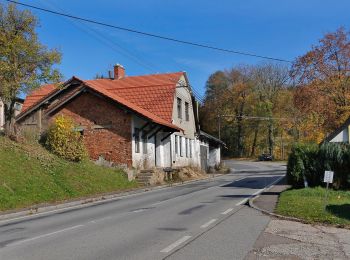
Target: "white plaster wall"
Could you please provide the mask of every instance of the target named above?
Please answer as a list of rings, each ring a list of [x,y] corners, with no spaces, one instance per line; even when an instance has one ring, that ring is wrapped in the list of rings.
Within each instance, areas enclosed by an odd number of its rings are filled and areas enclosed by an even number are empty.
[[[135,141],[134,132],[135,128],[142,128],[146,123],[146,121],[134,115],[132,117],[132,166],[135,168],[140,169],[147,168],[151,168],[155,166],[155,152],[154,137],[148,140],[147,145],[147,153],[145,154],[144,155],[142,137],[141,139],[142,131],[140,134],[140,152],[138,153],[135,152]]]
[[[209,143],[202,141],[198,139],[195,140],[195,141],[196,157],[196,163],[197,167],[202,168],[203,166],[201,164],[201,157],[205,155],[203,154],[202,156],[200,148],[201,146],[205,146],[207,150],[207,157],[206,159],[208,163],[209,157]]]
[[[330,142],[340,142],[349,143],[349,128],[347,127],[343,129],[344,130],[340,132],[337,136],[333,138]]]
[[[3,101],[0,98],[0,130],[3,130],[5,123],[5,109]],[[20,113],[22,108],[23,104],[16,102],[14,114],[16,116]]]
[[[188,88],[189,87],[181,87],[185,84],[183,83],[182,84],[178,83],[177,86],[175,93],[173,105],[172,123],[177,126],[184,130],[184,133],[177,133],[180,135],[184,136],[193,140],[195,137],[195,132],[196,132],[192,101],[190,92]],[[182,102],[182,119],[178,118],[177,107],[177,98],[181,98]],[[185,102],[189,103],[189,121],[186,121],[185,112]],[[185,82],[185,80],[184,76],[182,76],[179,81],[179,82]]]
[[[213,167],[215,167],[219,165],[220,163],[220,148],[215,148],[213,149],[209,149],[209,159],[208,166]]]
[[[197,158],[195,134],[196,131],[192,100],[189,88],[184,86],[186,81],[185,77],[183,75],[180,79],[175,92],[173,103],[172,123],[185,131],[179,132],[174,133],[171,137],[172,155],[172,163],[174,167],[191,166],[195,167],[198,166],[198,158]],[[180,98],[182,103],[182,118],[178,118],[177,103],[177,98]],[[182,143],[178,142],[178,154],[175,153],[175,140],[176,136],[181,136]],[[189,121],[186,121],[185,106],[186,101],[189,105]],[[186,138],[189,140],[187,144],[188,150],[188,156],[186,156]],[[192,152],[192,156],[190,156],[189,149],[189,145],[191,145]],[[180,151],[180,144],[183,152],[183,156],[181,156]]]
[[[198,166],[197,162],[197,158],[195,143],[195,139],[192,139],[188,138],[187,145],[188,153],[186,157],[186,142],[185,135],[179,133],[175,133],[171,135],[172,149],[172,166],[177,167],[189,166],[194,167]],[[175,147],[176,143],[175,141],[176,135],[179,139],[178,144],[177,142],[178,148],[178,153],[176,153],[176,149]],[[192,147],[192,155],[190,152],[190,147],[189,149],[190,144]],[[182,149],[182,157],[180,151],[180,146],[181,145]],[[179,138],[182,137],[181,139]],[[182,139],[181,143],[180,142]]]

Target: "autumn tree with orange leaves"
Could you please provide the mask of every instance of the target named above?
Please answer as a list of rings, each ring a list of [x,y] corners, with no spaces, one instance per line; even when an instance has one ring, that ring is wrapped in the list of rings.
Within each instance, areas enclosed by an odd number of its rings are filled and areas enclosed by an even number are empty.
[[[344,28],[340,28],[335,32],[326,34],[319,42],[319,43],[304,55],[298,58],[294,64],[291,71],[291,75],[297,83],[297,87],[295,90],[295,106],[300,112],[300,120],[299,127],[302,140],[320,142],[325,136],[343,123],[350,115],[350,32],[346,32]]]

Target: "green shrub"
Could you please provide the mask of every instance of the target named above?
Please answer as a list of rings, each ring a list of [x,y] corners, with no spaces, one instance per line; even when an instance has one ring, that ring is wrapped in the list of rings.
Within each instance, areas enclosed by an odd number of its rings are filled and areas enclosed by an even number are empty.
[[[317,145],[313,144],[297,144],[292,147],[292,149],[288,159],[287,170],[287,180],[289,184],[296,188],[304,187],[304,177],[312,185],[317,182],[318,177],[315,173],[315,162],[317,155],[317,149],[318,151]]]
[[[334,171],[334,178],[333,187],[338,189],[341,188],[345,188],[349,187],[349,183],[348,178],[350,175],[349,158],[350,146],[345,144],[335,143],[325,143],[320,146],[318,156],[318,172],[322,173],[326,170],[330,170]]]
[[[337,189],[345,189],[350,187],[350,147],[349,145],[334,143],[325,143],[320,146],[313,144],[298,144],[293,147],[288,160],[287,171],[287,179],[289,184],[296,188],[304,187],[304,177],[310,187],[312,187],[324,185],[323,181],[324,171],[327,170],[335,171],[333,187]]]
[[[53,123],[49,128],[47,134],[46,145],[50,151],[65,159],[72,161],[80,161],[86,157],[87,153],[80,133],[74,130],[75,126],[73,121],[71,118],[61,115],[56,118]]]

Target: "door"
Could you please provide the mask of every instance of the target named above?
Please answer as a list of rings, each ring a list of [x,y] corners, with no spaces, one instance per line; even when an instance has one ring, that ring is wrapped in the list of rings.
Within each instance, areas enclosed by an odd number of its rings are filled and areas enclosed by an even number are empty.
[[[202,170],[207,171],[208,166],[207,163],[207,147],[202,145],[200,147],[200,154],[201,168]]]

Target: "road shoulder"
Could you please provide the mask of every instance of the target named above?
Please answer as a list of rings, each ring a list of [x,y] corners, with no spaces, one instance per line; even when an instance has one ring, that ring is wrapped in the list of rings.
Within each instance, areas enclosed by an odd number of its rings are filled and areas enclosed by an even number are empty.
[[[279,194],[288,187],[283,179],[281,182],[272,187],[254,199],[250,200],[250,205],[254,208],[262,212],[271,216],[271,220],[264,231],[259,236],[254,245],[254,249],[247,254],[245,260],[262,259],[350,259],[350,230],[319,225],[304,224],[299,221],[293,221],[292,218],[280,218],[278,215],[272,214],[278,201]]]

